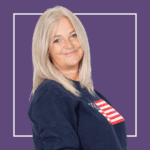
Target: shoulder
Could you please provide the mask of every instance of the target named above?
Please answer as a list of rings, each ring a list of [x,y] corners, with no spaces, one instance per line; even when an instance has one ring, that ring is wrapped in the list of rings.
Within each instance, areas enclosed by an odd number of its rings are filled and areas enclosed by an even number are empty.
[[[63,95],[64,91],[64,87],[59,83],[53,80],[45,79],[43,82],[44,86],[46,86],[47,91],[53,92],[54,94],[59,95]]]
[[[45,79],[47,80],[43,80],[43,82],[41,83],[36,91],[35,95],[33,99],[32,111],[32,115],[36,115],[39,111],[41,113],[47,111],[49,112],[50,111],[54,112],[59,109],[60,109],[65,112],[65,111],[69,111],[72,108],[73,111],[75,106],[76,107],[78,104],[79,100],[76,98],[72,97],[59,85],[62,85],[58,83],[53,80],[49,80]]]
[[[46,95],[51,95],[51,97],[58,97],[62,96],[60,97],[67,95],[63,93],[65,93],[64,90],[63,86],[59,83],[53,80],[45,79],[44,79],[40,85],[39,85],[34,94],[34,100],[35,102],[33,103],[37,103],[39,100],[40,99]]]
[[[59,90],[61,90],[61,84],[53,80],[45,79],[41,82],[41,83],[36,90],[34,95],[41,95],[48,91],[51,92],[52,92],[59,95],[58,89]]]

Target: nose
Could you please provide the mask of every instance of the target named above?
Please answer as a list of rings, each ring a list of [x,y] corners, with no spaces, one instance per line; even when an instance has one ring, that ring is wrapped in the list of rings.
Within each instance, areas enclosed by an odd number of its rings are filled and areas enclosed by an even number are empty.
[[[65,42],[65,48],[72,48],[73,46],[73,44],[71,40],[69,39],[68,38]]]

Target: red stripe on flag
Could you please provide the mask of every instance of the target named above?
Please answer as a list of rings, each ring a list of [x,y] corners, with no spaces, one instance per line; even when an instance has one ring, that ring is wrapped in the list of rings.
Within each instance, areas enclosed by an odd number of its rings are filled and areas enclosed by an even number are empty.
[[[94,101],[94,103],[99,103],[105,101],[103,99],[99,99],[101,100]]]
[[[105,101],[103,99],[99,99],[99,100],[93,102],[100,108],[101,108],[101,110],[100,113],[104,115],[103,116],[107,119],[110,124],[114,125],[120,122],[126,121],[125,120],[125,119],[111,106]],[[117,118],[121,116],[123,118],[116,120],[118,121],[112,121],[112,120]],[[110,117],[108,116],[117,112],[118,114],[117,115]],[[113,109],[115,110],[113,110],[110,112],[106,113],[107,110],[111,110],[109,109]],[[109,105],[107,106],[110,106],[104,109],[102,109],[102,107]],[[103,104],[98,104],[101,102],[106,102]]]
[[[110,115],[116,113],[118,111],[115,110],[107,113],[106,114],[106,115]]]
[[[121,116],[122,115],[118,114],[112,117],[109,117],[111,120],[117,118]]]
[[[101,110],[106,111],[113,108],[110,106],[107,108]]]
[[[105,114],[103,111],[100,113]]]
[[[108,121],[110,125],[111,124],[112,124],[110,120]]]
[[[109,118],[107,115],[104,117]]]
[[[125,121],[125,119],[124,120],[123,118],[118,120],[110,123],[112,123],[112,125]]]
[[[98,107],[102,107],[108,105],[107,103],[103,103],[105,104],[100,104],[98,105],[97,103]]]

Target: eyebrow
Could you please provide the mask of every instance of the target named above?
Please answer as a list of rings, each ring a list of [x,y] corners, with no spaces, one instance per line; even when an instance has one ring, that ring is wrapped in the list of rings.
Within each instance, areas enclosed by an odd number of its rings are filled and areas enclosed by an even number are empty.
[[[54,38],[57,37],[61,36],[63,35],[55,35]],[[68,34],[72,34],[70,33],[75,32],[75,30],[72,31]]]

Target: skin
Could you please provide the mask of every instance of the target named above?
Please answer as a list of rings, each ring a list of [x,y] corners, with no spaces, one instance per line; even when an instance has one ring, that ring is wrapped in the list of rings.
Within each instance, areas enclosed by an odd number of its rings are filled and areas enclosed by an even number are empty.
[[[50,50],[50,58],[51,58],[54,65],[61,72],[66,76],[71,79],[77,81],[79,81],[79,63],[83,56],[84,52],[81,46],[74,28],[72,24],[68,18],[63,17],[56,25],[56,30],[54,38],[52,42],[52,46]],[[73,51],[76,50],[76,53],[71,55],[67,55],[64,53],[67,53]],[[51,39],[54,31],[54,27],[53,29],[49,39]],[[55,37],[56,35],[61,35],[56,37]],[[50,45],[49,43],[49,47],[50,49]]]

